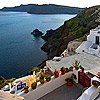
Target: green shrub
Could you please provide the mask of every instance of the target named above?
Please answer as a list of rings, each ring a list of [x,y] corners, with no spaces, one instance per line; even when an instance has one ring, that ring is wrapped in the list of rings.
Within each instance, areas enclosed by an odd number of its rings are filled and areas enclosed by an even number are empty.
[[[35,71],[35,73],[39,72],[40,71],[39,67],[35,67],[31,70],[34,71]]]

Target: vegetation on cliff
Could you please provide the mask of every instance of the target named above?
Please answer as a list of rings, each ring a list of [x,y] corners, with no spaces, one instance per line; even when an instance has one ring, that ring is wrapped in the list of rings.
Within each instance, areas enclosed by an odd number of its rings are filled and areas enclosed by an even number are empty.
[[[67,21],[65,21],[63,25],[57,29],[52,32],[53,33],[48,34],[48,31],[47,34],[42,38],[47,42],[40,48],[43,50],[46,52],[47,52],[48,56],[51,58],[55,56],[60,56],[61,53],[67,48],[68,42],[69,42],[75,39],[80,38],[85,39],[86,35],[88,34],[90,29],[97,27],[100,23],[100,4],[99,6],[89,7],[91,8],[86,8],[80,12],[79,12],[77,16]]]
[[[17,78],[5,79],[4,80],[0,78],[0,89],[4,87],[5,85],[9,85],[7,84],[12,82]]]
[[[9,82],[10,83],[14,81],[15,79],[16,81],[16,78],[6,79],[2,76],[0,76],[0,89],[4,87],[6,84],[7,86]],[[34,67],[32,70],[27,73],[27,75],[31,75],[33,74],[33,71],[35,71],[35,73],[39,72],[40,71],[39,67]],[[20,78],[26,76],[26,75],[22,75],[17,78]]]

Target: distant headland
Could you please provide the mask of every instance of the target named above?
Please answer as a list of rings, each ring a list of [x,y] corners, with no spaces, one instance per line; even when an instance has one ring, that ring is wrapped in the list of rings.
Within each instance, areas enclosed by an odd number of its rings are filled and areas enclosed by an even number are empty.
[[[81,9],[82,11],[82,8],[74,7],[66,6],[51,4],[42,4],[44,5],[33,4],[23,5],[21,4],[20,6],[10,7],[5,7],[1,9],[0,10],[1,11],[7,11],[22,12],[28,12],[30,14],[77,14]]]

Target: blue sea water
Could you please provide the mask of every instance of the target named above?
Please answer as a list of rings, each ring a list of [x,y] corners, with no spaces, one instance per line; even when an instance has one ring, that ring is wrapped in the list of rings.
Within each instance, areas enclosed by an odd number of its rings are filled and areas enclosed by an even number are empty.
[[[42,61],[46,59],[47,57],[45,52],[41,51],[40,47],[45,43],[44,40],[38,37],[35,37],[30,34],[33,30],[37,28],[45,34],[47,30],[51,29],[55,29],[62,25],[64,22],[64,21],[69,19],[77,15],[60,14],[50,15],[40,15],[28,14],[24,12],[0,12],[0,77],[1,75],[4,76],[6,78],[17,77],[23,74],[25,74]],[[32,40],[35,39],[35,41]]]

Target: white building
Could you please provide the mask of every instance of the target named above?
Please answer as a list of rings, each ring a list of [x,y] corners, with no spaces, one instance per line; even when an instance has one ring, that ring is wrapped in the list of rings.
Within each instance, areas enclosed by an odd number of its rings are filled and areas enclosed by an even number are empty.
[[[100,57],[100,25],[94,29],[92,29],[91,28],[90,33],[87,37],[87,41],[83,41],[82,43],[76,50],[77,53],[87,52],[88,53],[93,54]]]

